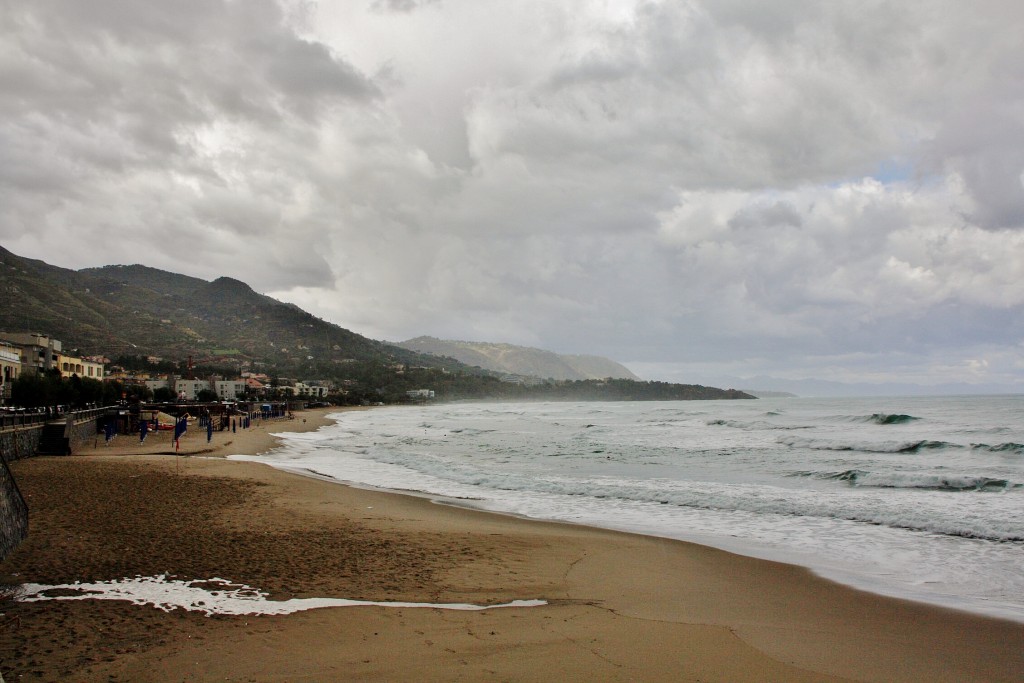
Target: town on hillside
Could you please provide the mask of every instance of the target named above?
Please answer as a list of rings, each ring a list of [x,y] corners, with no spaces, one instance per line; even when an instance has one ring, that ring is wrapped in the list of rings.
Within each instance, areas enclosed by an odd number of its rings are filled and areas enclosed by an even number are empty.
[[[417,362],[420,358],[391,358],[337,361],[323,366],[310,366],[311,373],[320,367],[323,373],[316,377],[289,378],[276,375],[280,368],[266,359],[247,357],[234,349],[200,357],[197,362],[146,355],[119,355],[112,360],[104,355],[87,355],[44,333],[0,332],[0,409],[35,410],[64,405],[81,408],[93,405],[152,403],[205,403],[281,401],[301,407],[315,405],[374,405],[424,403],[442,400],[658,401],[740,399],[755,398],[739,390],[623,378],[562,380],[504,373],[466,366],[451,358],[442,358],[436,366]],[[298,367],[291,364],[286,371],[291,375]]]
[[[160,402],[262,400],[300,401],[304,404],[341,402],[347,389],[327,380],[295,380],[270,376],[256,372],[242,372],[239,376],[230,377],[214,374],[198,377],[193,373],[191,359],[184,373],[178,374],[166,370],[176,365],[151,356],[145,358],[148,368],[131,368],[112,364],[110,359],[102,355],[80,355],[75,351],[66,352],[61,341],[43,334],[10,332],[0,332],[0,407],[44,408],[53,401],[33,400],[30,378],[55,378],[74,381],[82,389],[80,393],[88,400],[79,400],[83,404],[110,403],[111,393],[116,402],[127,400]],[[22,396],[17,395],[19,384],[23,387]]]

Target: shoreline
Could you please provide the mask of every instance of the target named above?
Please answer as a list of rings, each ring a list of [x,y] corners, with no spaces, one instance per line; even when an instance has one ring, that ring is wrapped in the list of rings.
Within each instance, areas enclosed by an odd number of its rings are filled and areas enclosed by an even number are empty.
[[[847,572],[845,580],[829,574],[809,564],[803,564],[773,556],[768,553],[760,554],[750,546],[745,546],[741,541],[732,544],[712,538],[694,539],[664,535],[639,529],[621,528],[554,518],[532,517],[524,514],[485,507],[472,502],[484,499],[456,498],[423,490],[382,488],[353,481],[341,480],[309,469],[278,467],[266,465],[282,472],[341,486],[385,494],[411,497],[426,500],[434,504],[486,514],[503,516],[529,523],[550,523],[663,540],[698,546],[753,560],[776,563],[804,570],[819,579],[847,588],[884,598],[957,612],[976,617],[1005,621],[1024,626],[1024,617],[1003,608],[995,608],[990,611],[952,601],[946,602],[927,599],[933,594],[901,594],[894,591],[887,591],[884,584],[859,581],[860,576]],[[238,462],[252,462],[265,465],[257,460],[239,459]],[[834,574],[843,574],[838,569]]]
[[[644,528],[603,524],[597,521],[576,521],[554,517],[533,516],[474,503],[484,498],[459,498],[417,489],[393,489],[337,478],[331,475],[300,468],[279,467],[282,471],[291,472],[300,476],[309,476],[337,484],[375,491],[426,498],[437,503],[493,514],[505,515],[526,521],[559,523],[676,541],[709,547],[742,557],[785,564],[804,569],[820,578],[849,588],[892,599],[902,600],[987,618],[1003,620],[1024,625],[1024,613],[1014,606],[990,606],[967,602],[952,594],[930,593],[926,591],[915,592],[904,587],[895,587],[871,576],[845,570],[841,567],[816,565],[807,556],[804,562],[799,562],[762,544],[751,543],[737,537],[671,535]],[[250,460],[246,455],[241,459]]]
[[[17,622],[0,636],[0,672],[9,680],[32,673],[42,680],[341,680],[544,679],[589,676],[605,680],[833,681],[838,680],[1019,680],[1024,670],[1024,625],[861,591],[816,576],[811,570],[686,542],[432,502],[430,497],[358,487],[221,456],[270,451],[274,432],[307,431],[332,423],[329,410],[298,413],[295,421],[274,421],[240,438],[225,438],[201,458],[168,458],[150,453],[126,458],[128,443],[69,458],[33,458],[11,463],[33,510],[29,540],[0,566],[0,582],[62,583],[77,580],[108,580],[169,570],[186,579],[226,578],[268,591],[272,598],[312,597],[496,604],[519,599],[547,599],[545,607],[466,613],[379,608],[323,609],[277,617],[212,617],[97,600],[37,603],[0,602],[0,623]]]

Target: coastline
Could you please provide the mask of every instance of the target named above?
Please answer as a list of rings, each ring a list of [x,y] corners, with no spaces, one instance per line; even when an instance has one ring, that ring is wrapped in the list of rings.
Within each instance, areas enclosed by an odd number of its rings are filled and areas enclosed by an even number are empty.
[[[218,456],[263,453],[275,446],[274,432],[311,430],[330,423],[331,410],[304,412],[233,434],[217,433],[210,448],[197,430],[185,434],[180,452],[206,457],[167,457],[169,435],[139,449],[133,437],[68,458],[33,458],[11,463],[32,511],[30,537],[0,568],[0,582],[64,583],[169,573],[188,579],[225,578],[267,590],[273,598],[311,597],[495,604],[518,599],[546,599],[548,606],[469,613],[373,607],[319,609],[285,616],[213,616],[96,600],[1,604],[0,669],[6,681],[34,674],[37,680],[405,680],[537,680],[587,676],[603,680],[829,681],[834,680],[916,681],[1019,680],[1024,672],[1024,625],[866,593],[825,580],[804,569],[678,541],[497,514],[460,506],[436,505],[421,497],[352,487]]]

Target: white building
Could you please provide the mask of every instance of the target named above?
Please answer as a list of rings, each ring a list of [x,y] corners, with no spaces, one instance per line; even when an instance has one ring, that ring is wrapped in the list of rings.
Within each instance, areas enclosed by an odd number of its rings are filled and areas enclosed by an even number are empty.
[[[431,399],[435,398],[435,393],[433,390],[423,389],[418,390],[411,390],[406,392],[407,397],[413,399]]]
[[[156,380],[144,380],[144,385],[152,392],[154,392],[158,389],[166,389],[172,387],[169,379],[158,379]]]
[[[238,397],[245,394],[248,385],[246,380],[221,380],[213,383],[215,392],[221,400],[233,400]]]
[[[177,397],[184,400],[196,400],[197,396],[200,391],[210,389],[210,382],[206,380],[186,379],[176,379],[174,386],[174,390]]]
[[[302,382],[296,382],[292,388],[293,395],[297,396],[313,398],[322,398],[327,395],[328,389],[326,386],[312,385],[306,384]]]

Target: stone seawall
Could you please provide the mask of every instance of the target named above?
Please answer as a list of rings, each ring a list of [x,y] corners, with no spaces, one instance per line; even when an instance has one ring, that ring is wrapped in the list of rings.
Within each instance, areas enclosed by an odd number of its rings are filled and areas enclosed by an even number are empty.
[[[27,457],[33,456],[37,453],[44,424],[43,422],[30,425],[13,427],[0,431],[0,455],[8,462]]]
[[[28,509],[7,462],[37,455],[46,422],[34,418],[26,419],[5,418],[5,423],[0,430],[0,561],[7,557],[26,537],[28,532]],[[72,453],[87,444],[91,445],[97,438],[98,426],[102,410],[91,410],[76,414],[68,440]]]
[[[92,417],[80,422],[76,421],[73,427],[70,439],[70,444],[71,452],[74,453],[84,446],[93,446],[97,439],[103,438],[99,433],[99,421],[97,417]]]
[[[4,459],[0,457],[0,562],[4,559],[26,538],[28,531],[28,508]]]
[[[11,461],[35,455],[38,448],[43,427],[43,423],[11,427],[0,432],[0,561],[7,557],[21,542],[28,535],[28,510],[7,463]]]

